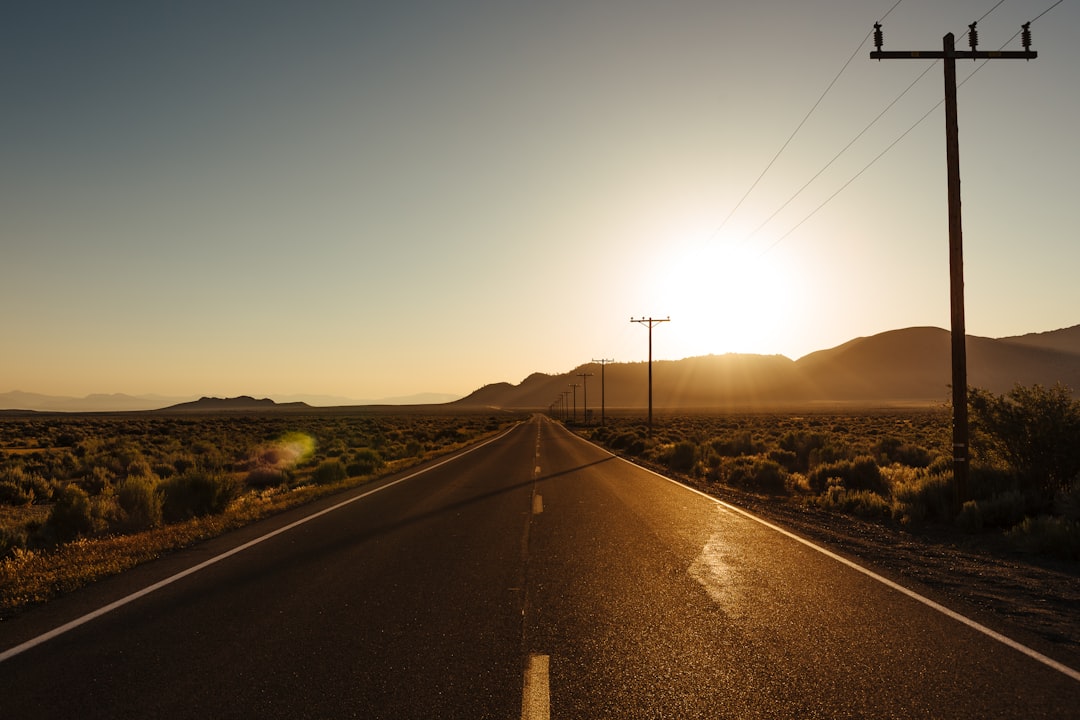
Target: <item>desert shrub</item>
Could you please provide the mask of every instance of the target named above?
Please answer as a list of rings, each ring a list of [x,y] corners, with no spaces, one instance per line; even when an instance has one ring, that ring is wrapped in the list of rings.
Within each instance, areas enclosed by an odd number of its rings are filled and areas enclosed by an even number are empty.
[[[880,494],[885,492],[884,482],[880,468],[874,458],[867,456],[862,456],[852,460],[844,460],[833,462],[818,466],[808,473],[807,478],[811,489],[817,492],[823,492],[831,485],[840,484],[848,490],[866,490]]]
[[[52,539],[57,543],[67,542],[81,536],[90,534],[94,528],[93,515],[89,496],[83,489],[73,484],[67,484],[59,493],[55,504],[46,522],[46,528]]]
[[[729,457],[733,457],[756,454],[761,450],[754,443],[751,432],[747,431],[743,431],[731,435],[727,437],[713,439],[710,443],[711,449],[719,455]]]
[[[221,512],[240,491],[239,484],[229,476],[222,473],[196,470],[174,476],[160,484],[163,494],[162,514],[165,521],[170,522]]]
[[[132,475],[120,482],[116,490],[117,501],[122,512],[119,524],[122,529],[132,531],[142,530],[160,525],[163,517],[163,498],[158,489],[157,479],[149,475]]]
[[[668,467],[675,472],[684,473],[690,472],[694,467],[697,460],[697,446],[692,442],[683,440],[675,443],[671,447],[665,451],[663,460]]]
[[[22,486],[11,480],[5,479],[0,481],[0,504],[15,506],[30,505],[33,501],[33,494],[29,492]]]
[[[634,432],[624,431],[610,436],[608,443],[610,447],[619,450],[625,450],[633,443],[639,440],[638,436]]]
[[[114,478],[113,474],[104,466],[94,466],[90,471],[79,480],[79,485],[91,495],[101,494],[106,488],[110,486]]]
[[[780,449],[774,449],[768,452],[768,458],[776,462],[783,467],[789,472],[793,473],[799,471],[799,467],[798,456],[792,451]]]
[[[26,548],[28,541],[28,533],[25,527],[18,527],[0,526],[0,559],[6,556],[16,549]]]
[[[380,453],[376,450],[372,448],[361,448],[355,451],[348,465],[345,469],[348,476],[359,476],[372,474],[385,465],[384,461]]]
[[[329,484],[340,482],[348,477],[348,473],[345,466],[340,459],[332,458],[321,462],[312,473],[312,479],[317,484]]]
[[[998,457],[1015,470],[1025,483],[1037,488],[1051,498],[1060,489],[1067,488],[1080,472],[1080,444],[1075,439],[1080,436],[1080,401],[1074,400],[1069,389],[1059,384],[1050,389],[1037,385],[1026,387],[1018,385],[1006,395],[998,396],[983,390],[972,390],[970,401],[973,450],[985,464],[993,465]]]
[[[850,457],[850,452],[846,445],[837,441],[834,437],[824,433],[799,431],[786,433],[778,442],[780,449],[795,453],[796,457],[796,463],[792,471],[807,472],[822,464],[830,464]]]
[[[1024,551],[1047,555],[1066,560],[1080,560],[1080,522],[1058,517],[1042,516],[1027,518],[1008,532],[1007,537],[1019,548]]]
[[[909,477],[902,480],[895,480],[891,490],[893,503],[893,518],[905,524],[922,522],[928,520],[947,522],[951,521],[954,515],[954,506],[955,492],[953,487],[951,474],[937,473],[928,469],[918,471]]]
[[[153,472],[150,464],[145,457],[140,455],[130,462],[125,469],[126,476],[150,476]]]
[[[260,488],[270,487],[274,487],[289,483],[291,480],[291,472],[271,466],[257,466],[247,474],[244,481],[248,486]]]
[[[892,506],[886,499],[876,492],[868,490],[851,490],[839,485],[830,485],[824,493],[808,500],[813,504],[828,510],[854,515],[869,519],[887,518],[891,515]]]
[[[964,502],[955,524],[967,532],[976,532],[990,528],[1004,529],[1013,527],[1024,519],[1027,508],[1027,503],[1024,495],[1016,490],[989,498]]]
[[[48,502],[53,496],[52,484],[38,473],[25,470],[21,465],[4,469],[0,476],[0,504],[19,505]]]
[[[927,467],[933,459],[931,453],[925,448],[905,441],[895,437],[887,437],[874,444],[872,451],[878,456],[880,463],[885,465],[893,463],[897,463],[914,467]]]
[[[721,482],[730,486],[748,490],[773,494],[782,494],[786,492],[787,472],[776,462],[760,456],[742,456],[733,458],[723,458],[721,463],[715,468],[711,468],[707,475],[708,479]]]
[[[981,464],[973,464],[969,470],[969,490],[972,498],[977,500],[986,499],[1021,489],[1022,484],[1016,471],[1004,466],[992,466]]]

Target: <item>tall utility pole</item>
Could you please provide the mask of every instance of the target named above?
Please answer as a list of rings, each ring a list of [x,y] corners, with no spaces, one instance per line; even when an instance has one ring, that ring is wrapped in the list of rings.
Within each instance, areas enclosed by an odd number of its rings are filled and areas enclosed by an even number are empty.
[[[587,378],[595,375],[592,373],[580,373],[576,376],[582,378],[583,398],[583,416],[585,424],[588,425],[587,390]]]
[[[956,59],[1035,59],[1038,53],[1031,50],[1030,22],[1022,25],[1022,39],[1023,51],[977,51],[978,35],[975,22],[970,25],[968,36],[970,51],[956,51],[953,33],[944,35],[942,51],[882,51],[883,37],[880,23],[875,23],[875,51],[870,53],[870,59],[944,59],[946,141],[948,192],[951,324],[953,433],[953,461],[956,501],[960,505],[968,498],[969,440],[967,393],[966,333],[965,324],[961,204],[957,107]]]
[[[645,318],[635,319],[631,316],[631,322],[639,323],[648,327],[649,331],[649,341],[648,346],[649,350],[648,359],[648,426],[651,433],[653,426],[653,390],[652,367],[652,329],[661,323],[670,321],[670,317],[662,319],[651,318]]]
[[[573,423],[576,424],[576,389],[581,385],[576,383],[571,383],[568,385],[572,388],[573,400]]]
[[[605,382],[604,371],[606,364],[613,362],[615,361],[612,359],[601,359],[599,360],[593,359],[592,362],[600,364],[601,368],[602,395],[601,396],[601,425],[605,426]]]

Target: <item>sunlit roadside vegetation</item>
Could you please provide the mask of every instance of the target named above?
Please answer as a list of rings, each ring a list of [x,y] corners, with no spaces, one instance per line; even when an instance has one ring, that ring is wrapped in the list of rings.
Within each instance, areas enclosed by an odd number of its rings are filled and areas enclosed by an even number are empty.
[[[605,426],[582,429],[588,436],[616,452],[675,473],[704,486],[726,487],[911,529],[938,526],[953,526],[967,533],[1002,536],[1015,549],[1080,561],[1080,404],[1066,387],[1018,387],[1001,397],[976,389],[971,395],[972,460],[969,498],[958,504],[952,480],[951,439],[951,415],[947,408],[934,411],[884,411],[861,413],[786,415],[772,414],[668,416],[656,423],[652,433],[638,418],[610,417]]]
[[[465,414],[452,415],[378,414],[349,416],[312,414],[212,415],[203,417],[139,415],[89,416],[37,416],[0,419],[0,617],[173,550],[453,450],[499,431],[518,418],[509,415]]]

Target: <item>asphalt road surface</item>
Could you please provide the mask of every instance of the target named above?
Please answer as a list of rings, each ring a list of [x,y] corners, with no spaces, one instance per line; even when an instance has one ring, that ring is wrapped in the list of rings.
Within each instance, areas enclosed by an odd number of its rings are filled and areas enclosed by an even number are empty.
[[[1080,716],[1080,672],[1052,659],[1053,647],[1033,648],[990,635],[955,607],[949,612],[736,510],[609,455],[540,416],[468,452],[279,516],[85,589],[0,624],[0,719],[28,718],[1064,718]]]

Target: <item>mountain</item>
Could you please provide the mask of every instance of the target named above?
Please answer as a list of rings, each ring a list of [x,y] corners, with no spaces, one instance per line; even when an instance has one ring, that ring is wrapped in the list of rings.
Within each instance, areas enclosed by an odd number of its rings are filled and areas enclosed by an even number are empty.
[[[198,400],[174,405],[160,410],[164,412],[211,412],[234,411],[259,411],[284,409],[288,410],[305,409],[312,407],[303,402],[277,403],[273,400],[268,398],[258,399],[248,396],[239,396],[232,398],[203,397]]]
[[[152,410],[188,400],[190,398],[155,396],[134,396],[122,394],[94,394],[79,398],[75,397],[55,396],[17,391],[0,393],[0,408],[49,412],[115,412]]]
[[[714,355],[653,363],[653,404],[659,408],[685,408],[748,409],[832,403],[891,405],[936,405],[948,401],[951,381],[951,333],[936,327],[915,327],[858,338],[831,349],[815,352],[794,361],[782,356],[742,355]],[[1018,384],[1064,385],[1080,389],[1080,326],[1047,333],[998,339],[967,336],[968,385],[1001,394]],[[483,387],[455,404],[461,405],[532,408],[563,407],[563,391],[577,393],[566,396],[566,409],[583,411],[588,391],[588,406],[594,410],[600,406],[600,365],[587,364],[560,375],[533,374],[518,385],[498,383]],[[648,405],[648,363],[615,363],[603,368],[605,405],[611,408],[640,408]]]
[[[135,396],[120,394],[94,394],[83,397],[56,396],[18,391],[0,393],[0,410],[9,414],[14,411],[37,412],[65,412],[82,413],[148,411],[170,408],[187,403],[194,402],[191,397],[171,397],[155,395]],[[343,397],[320,395],[301,395],[281,397],[275,405],[288,406],[339,407],[365,405],[422,405],[447,403],[459,399],[460,395],[433,393],[423,393],[409,396],[385,398],[377,400],[357,400]]]
[[[1053,350],[1080,355],[1080,324],[1067,328],[1048,332],[1034,333],[1018,336],[1001,338],[1001,341],[1009,344]]]
[[[936,405],[948,402],[951,379],[951,334],[936,327],[912,327],[854,339],[839,346],[806,355],[796,361],[780,355],[725,354],[653,362],[653,404],[658,408],[764,409],[832,403],[890,405]],[[516,385],[502,381],[483,386],[463,399],[435,393],[365,402],[330,396],[293,396],[286,402],[252,398],[166,398],[158,396],[91,395],[84,398],[58,397],[21,392],[0,393],[0,410],[59,412],[104,412],[166,409],[179,412],[194,411],[293,409],[316,406],[403,405],[445,404],[449,407],[545,408],[566,403],[567,411],[599,408],[602,391],[608,408],[645,408],[648,404],[648,363],[585,364],[561,374],[534,373]],[[1080,325],[1058,330],[997,339],[967,336],[968,385],[1004,394],[1016,384],[1049,386],[1059,382],[1080,390],[1080,329]]]

